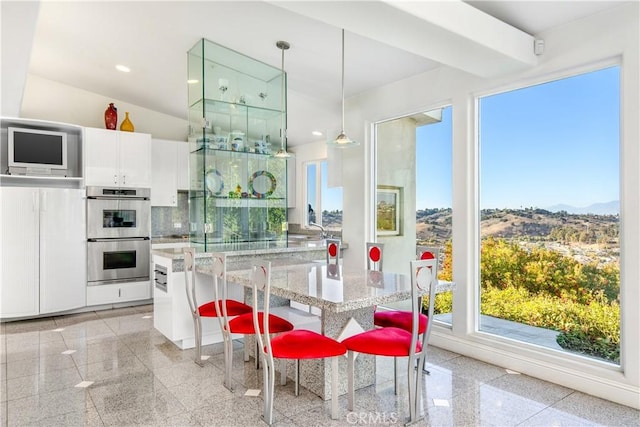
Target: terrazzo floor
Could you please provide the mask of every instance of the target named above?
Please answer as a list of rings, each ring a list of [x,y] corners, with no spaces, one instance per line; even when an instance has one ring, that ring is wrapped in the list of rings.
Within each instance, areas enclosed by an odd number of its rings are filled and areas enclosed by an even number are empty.
[[[256,370],[252,362],[242,362],[242,343],[237,341],[233,372],[236,388],[233,393],[223,387],[223,358],[221,345],[206,346],[203,354],[211,356],[202,368],[193,363],[194,350],[181,351],[154,329],[152,305],[0,324],[0,418],[3,426],[116,426],[137,425],[160,426],[261,426],[262,398],[245,396],[247,389],[261,389],[262,372]],[[640,412],[636,410],[530,377],[508,372],[504,369],[431,346],[428,353],[430,375],[424,377],[426,386],[421,399],[425,418],[416,425],[435,426],[640,426]],[[298,397],[294,397],[292,380],[280,387],[276,378],[275,416],[276,426],[298,426],[403,425],[408,409],[406,394],[406,376],[401,379],[400,395],[393,393],[393,363],[391,358],[377,358],[377,384],[356,392],[356,410],[349,413],[345,396],[340,397],[340,420],[330,420],[330,405],[303,389]]]

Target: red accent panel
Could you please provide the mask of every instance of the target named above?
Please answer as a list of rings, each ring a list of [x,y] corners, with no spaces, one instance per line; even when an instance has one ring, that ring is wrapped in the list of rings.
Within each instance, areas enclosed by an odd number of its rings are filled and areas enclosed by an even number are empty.
[[[369,252],[369,256],[372,261],[375,262],[379,262],[381,257],[381,252],[379,247],[375,246],[372,246]]]
[[[332,244],[329,245],[328,250],[330,256],[332,257],[336,257],[337,255],[337,245],[332,243]]]
[[[400,357],[409,355],[409,348],[411,344],[412,334],[403,329],[392,327],[388,327],[364,332],[345,339],[342,343],[350,350],[361,353],[378,355]],[[416,351],[420,351],[422,346],[419,340],[417,342]]]
[[[428,251],[426,251],[422,253],[420,258],[421,260],[434,259],[435,257],[433,253]]]
[[[243,314],[252,312],[252,307],[248,305],[235,300],[226,300],[227,314],[229,316],[235,316]],[[218,311],[216,308],[221,306],[220,303],[217,304],[214,301],[201,305],[198,309],[201,317],[218,317]],[[220,310],[220,316],[222,316],[222,310]]]
[[[274,337],[271,341],[272,351],[273,357],[287,359],[312,359],[338,356],[346,354],[347,348],[342,343],[330,338],[312,331],[299,329]]]
[[[253,313],[246,313],[229,320],[229,326],[231,333],[246,334],[254,334],[255,332],[253,321]],[[293,330],[294,326],[289,322],[281,317],[269,314],[269,333],[279,333]],[[264,313],[259,311],[258,316],[260,328],[260,332],[264,333],[263,326]]]
[[[412,330],[412,311],[399,311],[376,311],[374,314],[374,325],[380,327],[394,327],[403,329],[409,332]],[[426,329],[428,322],[428,317],[423,314],[419,314],[419,333],[422,334]]]

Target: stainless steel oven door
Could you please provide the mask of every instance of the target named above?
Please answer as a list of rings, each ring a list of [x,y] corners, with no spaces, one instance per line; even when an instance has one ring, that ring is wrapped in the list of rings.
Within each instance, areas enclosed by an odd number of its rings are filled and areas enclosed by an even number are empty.
[[[146,238],[134,238],[130,239],[88,239],[88,285],[97,285],[114,282],[125,281],[136,281],[149,280],[150,274],[150,240]]]
[[[87,236],[91,238],[114,238],[137,237],[150,237],[150,204],[149,200],[141,199],[100,199],[87,199]]]

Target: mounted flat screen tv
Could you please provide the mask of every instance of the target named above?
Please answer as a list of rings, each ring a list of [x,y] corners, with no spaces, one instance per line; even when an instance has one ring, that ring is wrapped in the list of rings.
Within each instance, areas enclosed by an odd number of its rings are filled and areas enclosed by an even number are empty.
[[[29,174],[31,171],[39,174],[56,173],[51,170],[59,173],[67,169],[67,134],[63,132],[13,127],[8,127],[8,165],[10,169],[20,168],[24,168],[24,173]]]

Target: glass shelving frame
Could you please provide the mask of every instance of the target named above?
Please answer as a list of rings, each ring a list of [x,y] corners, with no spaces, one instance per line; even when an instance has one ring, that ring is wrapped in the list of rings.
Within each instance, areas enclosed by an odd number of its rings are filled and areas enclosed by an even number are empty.
[[[243,243],[253,244],[262,242],[266,245],[281,246],[286,243],[287,227],[287,160],[272,156],[281,146],[282,129],[286,127],[286,73],[279,69],[202,38],[188,53],[190,173],[189,207],[190,215],[190,237],[193,244],[207,251],[240,248]]]

